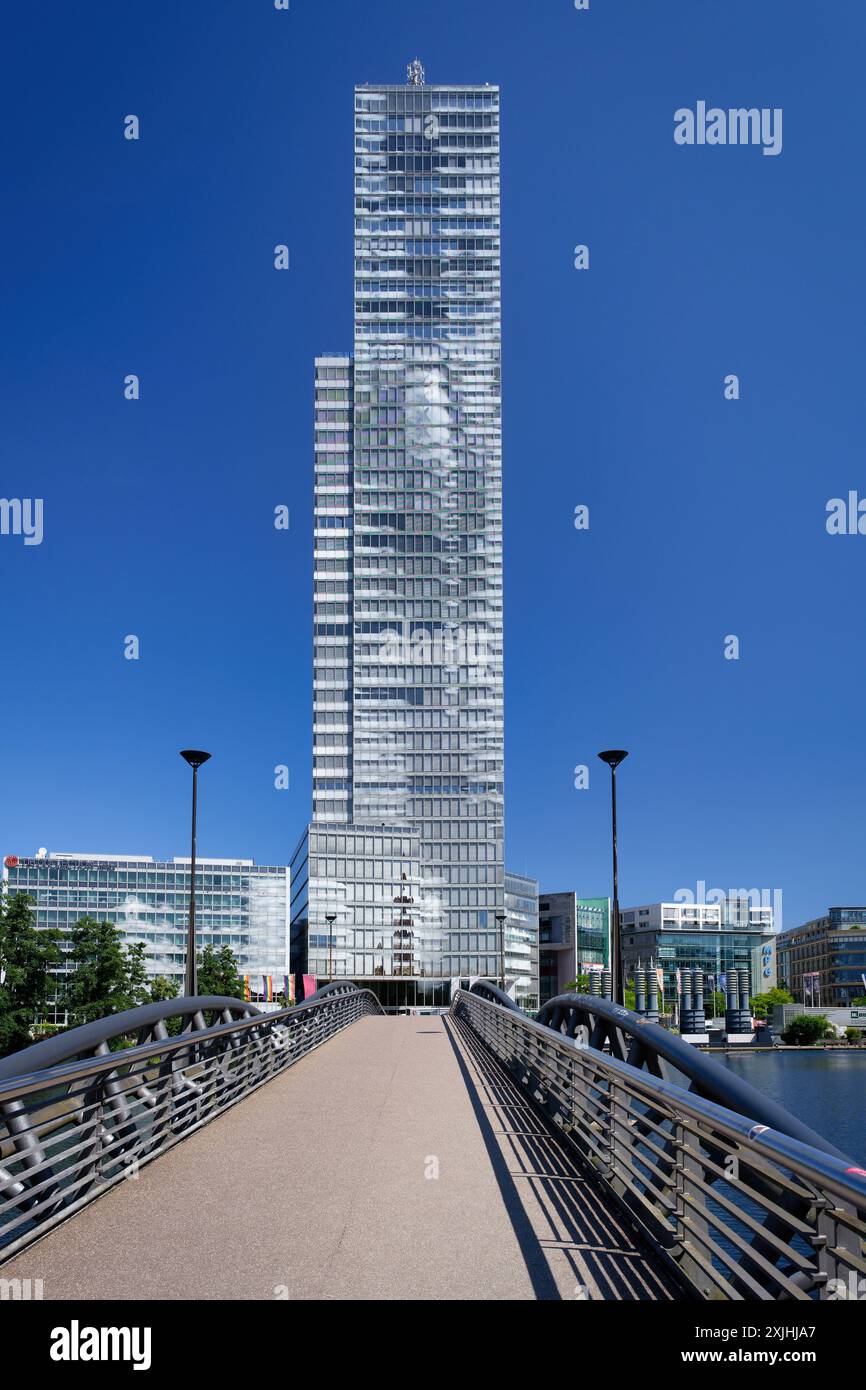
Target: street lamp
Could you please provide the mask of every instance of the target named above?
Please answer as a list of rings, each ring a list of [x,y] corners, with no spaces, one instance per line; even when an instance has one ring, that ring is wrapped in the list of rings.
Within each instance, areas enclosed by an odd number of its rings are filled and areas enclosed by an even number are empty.
[[[326,921],[328,924],[328,977],[329,983],[333,980],[332,957],[333,925],[336,920],[337,913],[326,914]]]
[[[504,926],[506,919],[506,913],[497,913],[496,918],[500,928],[500,984],[503,991],[506,989],[505,977],[505,961],[504,938]]]
[[[196,946],[195,923],[195,884],[196,850],[197,769],[211,757],[210,753],[199,750],[181,750],[181,755],[193,770],[192,799],[191,868],[189,915],[185,978],[185,993],[189,998],[196,995]]]
[[[612,819],[613,896],[611,928],[610,958],[612,998],[615,1003],[622,1005],[624,1001],[623,991],[624,987],[621,951],[621,929],[618,894],[617,822],[616,817],[616,771],[618,766],[629,754],[624,750],[607,750],[599,753],[598,757],[611,768]]]

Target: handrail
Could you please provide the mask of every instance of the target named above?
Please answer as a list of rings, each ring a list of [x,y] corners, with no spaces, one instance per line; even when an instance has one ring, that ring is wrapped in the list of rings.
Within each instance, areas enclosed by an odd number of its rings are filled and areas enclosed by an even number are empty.
[[[193,1027],[196,1016],[213,1011],[228,1012],[241,1018],[264,1017],[253,1004],[227,996],[187,996],[156,1002],[120,1012],[61,1032],[0,1059],[0,1082],[10,1077],[34,1073],[95,1051],[102,1044],[117,1040],[135,1033],[150,1032],[158,1025],[176,1018],[189,1019]]]
[[[589,1169],[671,1264],[690,1291],[703,1298],[766,1299],[845,1297],[850,1281],[866,1275],[866,1171],[826,1142],[816,1145],[793,1132],[801,1126],[780,1107],[775,1107],[788,1122],[786,1131],[761,1121],[771,1103],[753,1088],[736,1088],[730,1107],[616,1053],[616,1039],[608,1052],[583,1037],[573,1037],[498,1003],[476,988],[456,993],[451,1010],[460,1027],[466,1026],[494,1053],[571,1142]],[[637,1016],[595,996],[579,996],[569,1004],[615,1028],[639,1028]],[[655,1034],[638,1032],[646,1047],[652,1048]],[[677,1069],[684,1073],[679,1049],[673,1048]]]
[[[37,1044],[7,1059],[0,1082],[0,1257],[5,1259],[101,1193],[202,1126],[361,1017],[383,1011],[373,992],[350,985],[324,991],[298,1005],[265,1014],[242,1001],[215,996],[190,997],[127,1011]],[[139,1042],[112,1052],[109,1044],[138,1032]],[[179,1035],[170,1036],[166,1025],[177,1016],[189,1025]],[[208,1026],[204,1015],[219,1010],[223,1021]],[[65,1057],[45,1066],[46,1058]]]
[[[665,1077],[665,1062],[689,1079],[691,1092],[798,1139],[805,1144],[845,1159],[841,1151],[778,1103],[706,1054],[663,1027],[603,997],[566,992],[547,1002],[536,1016],[536,1023],[573,1039],[581,1028],[589,1045],[600,1049],[607,1045],[612,1056],[635,1066],[644,1067],[657,1076]],[[632,1040],[627,1047],[624,1038]]]

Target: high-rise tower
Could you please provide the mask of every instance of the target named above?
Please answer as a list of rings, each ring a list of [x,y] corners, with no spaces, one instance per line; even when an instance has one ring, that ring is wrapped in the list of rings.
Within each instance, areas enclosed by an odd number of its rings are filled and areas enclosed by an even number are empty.
[[[355,352],[316,359],[313,820],[292,862],[294,947],[317,975],[328,974],[328,915],[334,913],[333,974],[377,981],[386,1006],[436,1001],[455,977],[497,974],[497,914],[504,912],[499,91],[485,86],[427,86],[417,59],[404,86],[360,86],[355,92]],[[394,904],[408,900],[413,907],[395,948]]]

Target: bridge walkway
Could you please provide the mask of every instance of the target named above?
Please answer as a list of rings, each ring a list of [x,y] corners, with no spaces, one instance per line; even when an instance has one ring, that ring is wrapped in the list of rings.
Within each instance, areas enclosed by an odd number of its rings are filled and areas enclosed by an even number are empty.
[[[596,1181],[584,1177],[565,1144],[544,1126],[508,1074],[466,1027],[450,1017],[376,1017],[364,1018],[45,1236],[1,1268],[3,1278],[42,1279],[44,1299],[556,1299],[653,1300],[677,1298],[677,1288],[651,1251],[641,1245]]]

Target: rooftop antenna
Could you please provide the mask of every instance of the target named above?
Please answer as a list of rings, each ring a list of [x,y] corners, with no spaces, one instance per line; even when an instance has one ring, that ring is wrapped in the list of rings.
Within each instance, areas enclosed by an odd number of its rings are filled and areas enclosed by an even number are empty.
[[[425,82],[425,71],[420,60],[416,57],[407,67],[407,81],[408,85],[417,86],[422,86]]]

